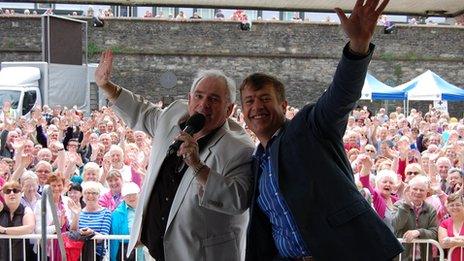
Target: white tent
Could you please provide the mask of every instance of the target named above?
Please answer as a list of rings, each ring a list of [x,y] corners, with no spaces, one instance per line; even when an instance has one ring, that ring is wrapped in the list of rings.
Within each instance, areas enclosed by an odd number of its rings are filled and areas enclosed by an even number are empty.
[[[394,88],[395,89],[404,91],[406,94],[407,100],[422,101],[438,101],[442,100],[453,101],[464,101],[464,90],[458,87],[447,82],[439,76],[430,70],[429,70],[424,73],[420,75],[408,82],[400,85]]]

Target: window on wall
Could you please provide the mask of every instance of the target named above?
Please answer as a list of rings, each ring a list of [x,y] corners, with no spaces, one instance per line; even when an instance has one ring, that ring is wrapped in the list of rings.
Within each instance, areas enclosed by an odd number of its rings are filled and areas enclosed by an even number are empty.
[[[119,16],[124,17],[129,17],[130,15],[129,6],[120,6],[119,9]]]
[[[263,11],[262,14],[262,19],[265,20],[279,20],[279,11]]]
[[[291,21],[293,18],[294,13],[292,12],[284,11],[286,12],[282,12],[283,14],[283,20],[286,21]]]
[[[197,11],[196,11],[201,18],[202,16],[202,19],[213,19],[215,14],[214,13],[214,9],[197,9]]]
[[[153,13],[153,8],[148,6],[140,6],[135,8],[137,8],[137,17],[149,17],[153,16],[152,11]]]
[[[156,17],[159,18],[173,18],[175,13],[175,8],[173,7],[157,7],[156,10]]]
[[[192,16],[193,14],[193,8],[179,8],[179,12],[183,11],[182,12],[186,15],[185,16],[188,18]]]
[[[247,10],[245,11],[249,20],[257,20],[258,16],[258,11],[254,10]]]

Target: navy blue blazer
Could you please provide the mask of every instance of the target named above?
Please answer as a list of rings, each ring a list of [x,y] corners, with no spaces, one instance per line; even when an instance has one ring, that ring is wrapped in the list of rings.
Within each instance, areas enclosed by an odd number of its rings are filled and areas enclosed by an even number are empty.
[[[360,96],[374,47],[371,43],[368,57],[361,59],[348,59],[350,55],[345,47],[343,56],[337,68],[332,84],[314,105],[307,105],[291,120],[286,122],[270,148],[274,160],[272,168],[277,171],[280,189],[292,213],[298,227],[315,260],[346,260],[367,261],[390,260],[403,251],[403,247],[359,192],[354,183],[352,170],[344,150],[342,138],[346,128],[348,116]],[[250,222],[247,234],[246,260],[272,260],[279,256],[272,237],[272,228],[268,218],[261,210],[257,203],[259,173],[258,164],[254,164],[254,190],[250,210]]]

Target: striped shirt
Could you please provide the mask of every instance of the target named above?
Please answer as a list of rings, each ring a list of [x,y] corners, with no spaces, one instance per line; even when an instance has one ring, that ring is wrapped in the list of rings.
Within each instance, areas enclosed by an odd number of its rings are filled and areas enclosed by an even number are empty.
[[[278,179],[278,173],[272,169],[271,158],[269,149],[272,142],[272,138],[265,150],[260,144],[254,156],[259,160],[261,173],[258,183],[259,189],[258,204],[269,219],[272,225],[272,232],[274,241],[277,249],[281,257],[298,257],[309,256],[310,252],[303,239],[300,233],[290,210],[279,188]]]
[[[110,231],[111,223],[111,212],[105,208],[101,208],[103,209],[95,212],[81,211],[79,218],[79,229],[84,228],[89,228],[96,232],[104,235],[108,235]],[[97,243],[96,251],[99,256],[103,256],[104,254],[103,243]]]

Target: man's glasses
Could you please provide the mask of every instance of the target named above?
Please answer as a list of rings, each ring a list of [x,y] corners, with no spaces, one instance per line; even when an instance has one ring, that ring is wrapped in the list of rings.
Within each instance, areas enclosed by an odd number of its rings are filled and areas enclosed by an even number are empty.
[[[366,149],[366,152],[372,153],[376,153],[375,152],[374,150]]]
[[[10,194],[12,192],[15,194],[22,192],[21,191],[20,189],[14,188],[12,189],[3,189],[3,193],[6,195]]]
[[[409,171],[405,173],[408,175],[415,175],[413,176],[420,174],[420,172],[418,171]]]

